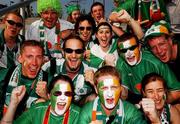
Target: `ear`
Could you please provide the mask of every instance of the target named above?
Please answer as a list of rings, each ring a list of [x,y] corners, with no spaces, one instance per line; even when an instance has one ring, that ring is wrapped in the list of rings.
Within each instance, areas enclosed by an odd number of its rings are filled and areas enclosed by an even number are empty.
[[[146,96],[146,95],[144,91],[142,89],[142,94],[145,98]]]
[[[94,88],[97,95],[98,93],[97,86],[94,86]]]
[[[18,57],[18,62],[20,63],[24,62],[23,61],[21,53]]]
[[[62,50],[62,56],[65,57],[65,53],[63,49]]]

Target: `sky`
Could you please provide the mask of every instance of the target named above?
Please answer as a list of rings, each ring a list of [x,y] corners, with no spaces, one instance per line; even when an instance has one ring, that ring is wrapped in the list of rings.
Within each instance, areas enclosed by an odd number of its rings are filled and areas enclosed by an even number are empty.
[[[85,10],[87,14],[90,10],[90,6],[92,5],[93,1],[98,1],[102,3],[103,3],[103,0],[79,0],[80,2],[81,11],[82,9],[86,9]],[[107,18],[109,14],[113,8],[113,4],[112,1],[114,0],[104,0],[105,2],[105,15]],[[9,6],[13,4],[19,3],[19,2],[23,0],[0,0],[0,4],[4,4]],[[63,18],[66,18],[67,17],[66,10],[65,6],[64,5],[68,4],[70,1],[73,1],[71,0],[61,0],[62,5],[63,3]],[[34,11],[33,12],[35,15],[36,13],[36,2],[34,2],[30,5],[32,6]],[[12,1],[15,3],[10,2]]]

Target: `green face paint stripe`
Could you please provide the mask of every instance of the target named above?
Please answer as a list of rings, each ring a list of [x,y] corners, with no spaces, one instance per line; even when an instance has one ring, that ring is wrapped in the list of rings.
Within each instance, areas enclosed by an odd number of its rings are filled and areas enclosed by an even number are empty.
[[[105,92],[99,89],[104,86],[104,82],[102,81],[97,83],[99,84],[97,85],[99,94],[100,101],[104,104],[105,104],[105,101],[103,93]]]

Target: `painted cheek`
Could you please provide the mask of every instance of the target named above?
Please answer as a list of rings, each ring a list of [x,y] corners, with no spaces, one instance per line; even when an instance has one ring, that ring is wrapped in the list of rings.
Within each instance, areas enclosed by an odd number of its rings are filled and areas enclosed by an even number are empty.
[[[52,108],[55,110],[56,102],[57,100],[57,96],[51,95],[50,99]]]

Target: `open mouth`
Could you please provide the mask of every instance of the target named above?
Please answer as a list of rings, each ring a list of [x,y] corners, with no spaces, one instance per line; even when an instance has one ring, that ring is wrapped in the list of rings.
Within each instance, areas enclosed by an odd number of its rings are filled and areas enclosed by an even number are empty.
[[[133,57],[127,57],[127,59],[129,62],[133,62],[135,60],[135,56],[131,56]]]
[[[113,104],[114,100],[113,98],[107,98],[106,101],[108,104]]]
[[[57,107],[59,110],[63,110],[66,104],[67,103],[62,102],[58,102],[57,105]]]

